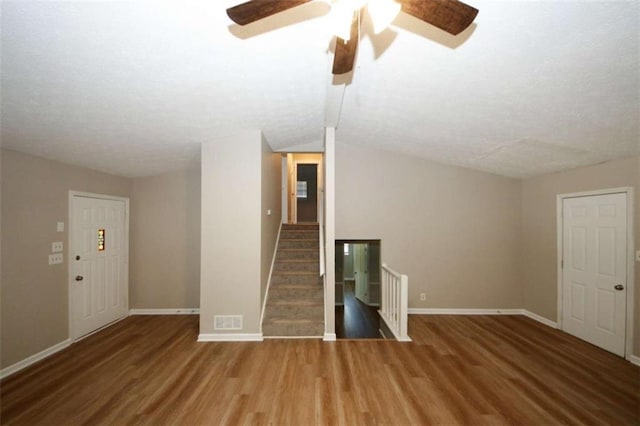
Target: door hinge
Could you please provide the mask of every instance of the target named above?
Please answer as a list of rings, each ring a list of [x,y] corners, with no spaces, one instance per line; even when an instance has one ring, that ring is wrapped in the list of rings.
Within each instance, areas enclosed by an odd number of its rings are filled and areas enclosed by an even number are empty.
[[[561,263],[561,269],[565,268],[564,267],[564,261],[562,258]]]

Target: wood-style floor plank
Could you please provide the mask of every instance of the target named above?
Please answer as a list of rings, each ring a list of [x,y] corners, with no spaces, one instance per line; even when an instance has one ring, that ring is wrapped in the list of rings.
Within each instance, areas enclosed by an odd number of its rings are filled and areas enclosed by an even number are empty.
[[[268,340],[264,342],[197,343],[198,320],[196,316],[132,316],[0,382],[0,424],[13,425],[357,425],[453,425],[457,424],[494,425],[590,424],[597,425],[640,425],[640,369],[620,358],[573,337],[520,316],[411,316],[408,324],[412,343],[377,340],[323,342],[319,340]]]

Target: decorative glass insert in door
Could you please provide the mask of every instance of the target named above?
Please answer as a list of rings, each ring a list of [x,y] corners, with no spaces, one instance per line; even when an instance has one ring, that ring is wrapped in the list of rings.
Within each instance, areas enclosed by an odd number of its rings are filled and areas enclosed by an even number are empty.
[[[105,249],[105,229],[98,229],[98,251],[104,251]]]

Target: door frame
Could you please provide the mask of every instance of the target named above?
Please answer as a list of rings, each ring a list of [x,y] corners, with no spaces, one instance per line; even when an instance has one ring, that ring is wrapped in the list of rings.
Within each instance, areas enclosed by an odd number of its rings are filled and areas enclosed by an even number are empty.
[[[288,210],[289,198],[288,179],[289,175],[288,166],[288,156],[291,154],[282,154],[281,157],[281,223],[285,224],[288,223]]]
[[[635,308],[634,304],[635,292],[635,279],[634,275],[635,261],[635,252],[634,231],[633,227],[634,221],[634,192],[633,187],[621,187],[616,188],[561,194],[556,195],[557,219],[557,298],[558,303],[557,308],[557,328],[563,331],[562,319],[563,297],[563,272],[562,274],[564,225],[563,216],[563,203],[565,199],[603,195],[618,194],[622,193],[626,194],[627,206],[627,281],[626,285],[627,291],[625,328],[626,326],[625,345],[625,359],[630,360],[633,353],[633,327],[635,316]]]
[[[75,239],[73,223],[74,219],[74,198],[77,197],[116,201],[122,201],[125,205],[125,217],[124,221],[125,231],[124,252],[125,250],[124,263],[125,270],[124,274],[125,288],[125,307],[126,315],[120,319],[124,318],[128,316],[129,308],[129,236],[130,200],[126,197],[113,196],[102,194],[83,192],[70,190],[68,201],[68,248],[67,252],[68,276],[68,300],[69,340],[72,342],[79,340],[92,334],[92,332],[84,336],[76,336],[75,325],[73,319],[73,307],[72,286],[74,283],[74,265],[71,258],[71,253],[75,253]]]
[[[297,167],[301,164],[316,164],[316,210],[317,208],[316,217],[318,222],[321,216],[319,210],[321,205],[320,201],[324,194],[324,179],[321,168],[323,157],[323,153],[319,152],[312,152],[310,153],[298,153],[301,154],[319,154],[321,157],[317,159],[312,159],[306,158],[296,159],[294,155],[292,158],[293,164],[293,174],[292,178],[293,198],[296,202],[292,202],[292,224],[298,224],[297,211]]]

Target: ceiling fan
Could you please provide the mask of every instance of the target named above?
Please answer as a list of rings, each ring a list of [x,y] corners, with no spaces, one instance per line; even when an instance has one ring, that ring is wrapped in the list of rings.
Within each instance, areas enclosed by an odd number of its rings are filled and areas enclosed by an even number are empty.
[[[471,25],[479,10],[457,0],[333,0],[331,4],[335,14],[341,16],[338,21],[343,22],[343,31],[337,35],[337,39],[332,72],[336,74],[343,74],[352,71],[357,48],[359,31],[359,24],[361,12],[366,6],[374,21],[374,26],[383,29],[392,21],[400,10],[421,20],[437,27],[455,36]],[[308,3],[314,0],[252,0],[227,9],[227,13],[232,21],[240,25],[245,25],[298,6]],[[381,16],[381,21],[387,24],[376,25],[376,15]]]

